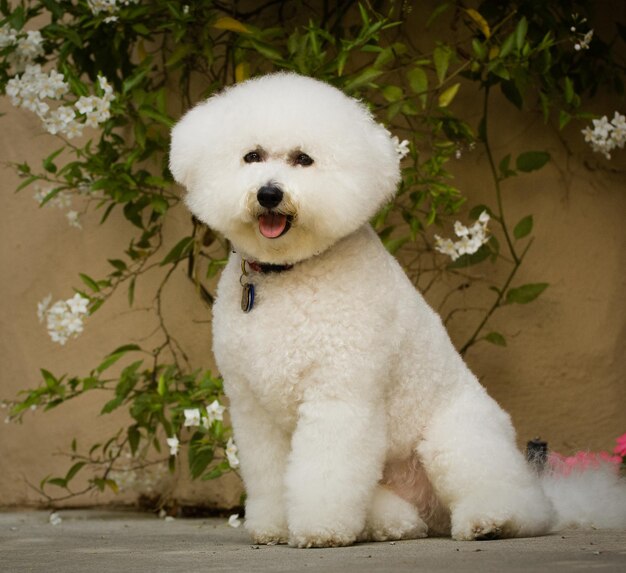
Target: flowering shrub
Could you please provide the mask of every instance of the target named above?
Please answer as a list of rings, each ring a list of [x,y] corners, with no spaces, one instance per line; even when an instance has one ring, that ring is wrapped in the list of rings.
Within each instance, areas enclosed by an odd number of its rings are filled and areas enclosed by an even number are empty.
[[[593,129],[586,127],[582,132],[586,142],[590,143],[593,150],[601,153],[608,159],[612,158],[610,152],[617,148],[623,148],[626,141],[626,117],[615,111],[614,118],[609,122],[607,116],[592,121],[593,125]]]
[[[33,186],[37,203],[65,209],[69,224],[80,228],[82,211],[99,210],[105,224],[114,210],[137,232],[121,256],[110,260],[110,273],[96,279],[83,272],[73,297],[53,303],[51,294],[38,304],[38,314],[54,342],[64,345],[83,332],[86,317],[100,310],[110,298],[125,289],[130,306],[135,303],[135,287],[148,270],[159,271],[152,310],[158,320],[160,341],[147,349],[132,340],[109,353],[85,375],[56,375],[42,368],[43,383],[11,402],[8,420],[20,420],[31,408],[54,408],[94,389],[111,393],[101,412],[127,409],[133,421],[106,440],[83,451],[74,439],[69,454],[72,464],[64,476],[45,478],[37,489],[51,501],[107,486],[115,491],[144,469],[149,451],[172,470],[178,466],[180,446],[186,447],[189,470],[193,478],[211,479],[238,468],[237,448],[228,428],[220,378],[190,363],[184,348],[172,334],[163,312],[162,290],[173,275],[185,269],[196,293],[209,306],[213,303],[212,280],[225,263],[229,245],[193,218],[186,233],[165,246],[162,227],[179,200],[166,164],[173,101],[190,107],[192,91],[206,97],[228,84],[273,70],[289,70],[318,77],[365,101],[395,136],[398,153],[403,159],[403,179],[396,198],[371,221],[389,251],[414,255],[406,270],[422,292],[445,274],[456,281],[450,296],[474,281],[469,266],[496,264],[508,270],[492,274],[486,266],[487,283],[493,302],[476,319],[472,333],[459,350],[463,353],[481,341],[505,346],[505,335],[488,329],[492,315],[505,305],[531,303],[549,286],[545,283],[515,284],[516,276],[532,244],[533,214],[510,223],[503,191],[509,179],[539,170],[551,160],[542,149],[496,157],[491,145],[491,105],[496,89],[519,111],[541,110],[545,120],[563,128],[573,121],[589,118],[581,109],[582,97],[620,85],[620,70],[612,64],[612,50],[589,26],[585,1],[535,4],[486,0],[477,11],[459,2],[440,3],[425,23],[446,19],[450,34],[422,50],[413,45],[416,26],[411,3],[389,4],[382,14],[366,3],[312,3],[304,16],[299,1],[267,2],[246,9],[210,2],[182,4],[168,0],[27,0],[10,4],[0,0],[0,88],[15,107],[37,114],[43,131],[57,138],[61,146],[38,165],[29,161],[14,165],[23,180],[18,190]],[[478,147],[483,149],[490,165],[484,179],[493,191],[491,205],[474,205],[462,215],[473,223],[454,223],[455,241],[433,234],[433,225],[444,229],[466,205],[466,196],[452,184],[453,164]],[[611,123],[603,117],[584,131],[585,139],[606,156],[624,143],[624,118],[617,113]],[[482,98],[482,116],[476,125],[455,102],[464,92]],[[73,479],[91,469],[85,489],[76,490]],[[85,206],[80,212],[72,203],[75,199]]]

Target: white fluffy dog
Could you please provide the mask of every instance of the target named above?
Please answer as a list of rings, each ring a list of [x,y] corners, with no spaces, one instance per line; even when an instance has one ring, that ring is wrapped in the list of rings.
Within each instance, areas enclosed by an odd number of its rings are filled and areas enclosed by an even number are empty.
[[[234,250],[219,282],[213,321],[215,355],[231,402],[232,419],[247,493],[246,526],[257,543],[289,543],[298,547],[343,546],[359,540],[405,539],[445,533],[462,540],[540,534],[549,530],[555,513],[537,478],[517,449],[509,416],[487,394],[455,350],[438,316],[430,309],[367,222],[394,193],[399,179],[399,159],[390,135],[360,103],[323,82],[291,74],[276,74],[240,83],[194,108],[174,127],[171,154],[171,171],[188,190],[187,203],[194,215],[230,240]]]

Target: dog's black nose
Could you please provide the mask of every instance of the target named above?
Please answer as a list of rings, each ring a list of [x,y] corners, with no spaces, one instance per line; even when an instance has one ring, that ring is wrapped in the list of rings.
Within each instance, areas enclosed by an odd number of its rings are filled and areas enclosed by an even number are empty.
[[[260,205],[266,208],[271,209],[279,205],[283,197],[283,193],[281,189],[275,186],[271,185],[267,185],[260,188],[257,193],[257,199]]]

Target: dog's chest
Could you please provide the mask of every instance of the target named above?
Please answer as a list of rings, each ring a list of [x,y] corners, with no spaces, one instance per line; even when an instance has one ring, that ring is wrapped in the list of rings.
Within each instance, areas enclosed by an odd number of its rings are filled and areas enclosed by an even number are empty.
[[[328,333],[327,321],[319,319],[326,311],[324,298],[312,283],[274,276],[268,277],[253,277],[255,284],[255,304],[249,312],[244,312],[241,307],[242,286],[230,276],[224,275],[221,282],[213,320],[214,350],[218,365],[227,385],[242,384],[249,388],[268,411],[275,412],[285,419],[295,417],[297,408],[308,385],[314,383],[315,373],[319,365],[323,362]]]

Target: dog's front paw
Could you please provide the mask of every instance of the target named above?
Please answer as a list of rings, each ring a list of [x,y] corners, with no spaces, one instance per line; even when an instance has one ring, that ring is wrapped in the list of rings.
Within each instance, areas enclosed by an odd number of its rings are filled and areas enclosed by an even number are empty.
[[[358,540],[367,540],[380,541],[423,538],[427,536],[429,526],[420,518],[417,508],[391,491],[383,487],[378,487],[373,497],[366,520],[366,527]]]
[[[289,545],[293,547],[302,548],[312,548],[335,547],[348,546],[353,544],[356,540],[356,535],[350,532],[333,529],[322,529],[316,530],[291,532],[289,539]]]
[[[265,545],[287,544],[289,537],[289,533],[286,525],[273,525],[265,524],[250,520],[246,520],[245,527],[250,534],[255,544]]]

